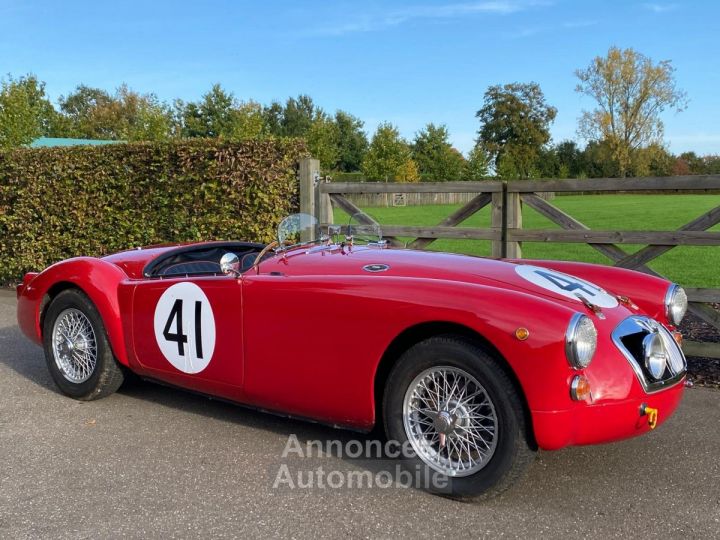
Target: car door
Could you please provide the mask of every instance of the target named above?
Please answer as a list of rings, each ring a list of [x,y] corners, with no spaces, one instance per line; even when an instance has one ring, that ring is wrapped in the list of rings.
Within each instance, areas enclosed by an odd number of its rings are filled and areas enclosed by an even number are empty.
[[[229,276],[211,276],[185,277],[149,279],[137,284],[133,297],[132,330],[133,349],[141,371],[145,375],[197,391],[239,400],[243,377],[242,300],[240,279]]]

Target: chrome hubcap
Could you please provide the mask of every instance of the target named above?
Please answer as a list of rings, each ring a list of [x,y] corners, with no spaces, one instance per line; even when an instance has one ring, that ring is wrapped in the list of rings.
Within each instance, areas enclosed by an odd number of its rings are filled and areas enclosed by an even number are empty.
[[[417,376],[407,389],[403,404],[403,417],[405,432],[417,455],[431,468],[448,476],[458,477],[467,476],[475,473],[487,465],[496,450],[498,425],[496,411],[485,389],[472,375],[458,368],[447,366],[437,366],[424,371]]]
[[[52,346],[55,363],[62,374],[68,381],[78,384],[86,381],[93,375],[97,362],[97,344],[93,327],[86,315],[78,309],[70,308],[61,312],[55,321],[52,331]]]

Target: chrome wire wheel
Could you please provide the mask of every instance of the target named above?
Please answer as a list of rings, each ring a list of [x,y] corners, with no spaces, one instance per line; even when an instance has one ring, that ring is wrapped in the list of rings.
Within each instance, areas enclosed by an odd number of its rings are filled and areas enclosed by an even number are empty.
[[[462,477],[472,475],[486,466],[495,452],[498,438],[498,420],[494,405],[484,387],[469,373],[459,368],[447,366],[435,366],[420,373],[407,388],[403,403],[403,420],[405,432],[415,452],[432,469],[451,477]]]
[[[94,372],[97,364],[97,342],[93,327],[87,316],[81,310],[70,308],[61,312],[55,320],[52,330],[52,349],[55,362],[64,378],[73,383],[79,384],[88,380]]]

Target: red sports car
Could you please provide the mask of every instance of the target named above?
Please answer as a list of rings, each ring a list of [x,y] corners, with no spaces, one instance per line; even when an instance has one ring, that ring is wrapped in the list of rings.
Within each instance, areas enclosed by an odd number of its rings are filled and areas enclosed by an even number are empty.
[[[78,257],[55,264],[40,273],[28,273],[17,289],[19,326],[29,338],[43,345],[50,373],[62,392],[76,399],[91,400],[112,394],[122,383],[125,372],[270,411],[365,431],[382,422],[389,438],[413,450],[403,464],[422,468],[451,480],[449,494],[462,497],[494,494],[507,488],[532,459],[536,450],[608,442],[645,433],[671,416],[683,394],[687,366],[675,329],[685,314],[688,301],[681,287],[660,278],[618,268],[562,261],[502,260],[392,248],[376,238],[363,246],[356,236],[369,228],[320,235],[311,217],[295,214],[281,223],[277,242],[267,245],[243,242],[214,242],[135,249],[100,258]]]

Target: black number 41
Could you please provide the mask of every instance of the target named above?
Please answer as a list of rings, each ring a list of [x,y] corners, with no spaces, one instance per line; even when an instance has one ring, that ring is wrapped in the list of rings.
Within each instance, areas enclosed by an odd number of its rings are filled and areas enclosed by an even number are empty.
[[[171,309],[163,331],[164,338],[168,341],[176,342],[178,347],[178,355],[185,356],[185,345],[188,341],[188,336],[183,331],[182,317],[183,299],[176,299]],[[202,301],[195,301],[194,322],[196,358],[203,359],[202,342],[202,332],[201,323]],[[170,330],[174,326],[175,332]]]

